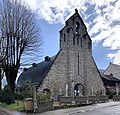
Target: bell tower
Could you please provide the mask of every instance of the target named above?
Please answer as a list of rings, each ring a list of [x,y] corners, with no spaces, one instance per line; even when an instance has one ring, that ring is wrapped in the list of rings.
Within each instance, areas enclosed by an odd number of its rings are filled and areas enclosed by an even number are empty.
[[[89,50],[89,52],[91,52],[92,46],[92,42],[87,32],[87,29],[82,19],[79,14],[77,9],[75,9],[75,13],[66,21],[65,26],[61,29],[60,34],[60,49],[67,49],[67,47],[73,48],[73,47],[75,48],[84,49],[84,48]]]
[[[75,84],[79,83],[83,85],[85,90],[86,88],[86,71],[86,67],[87,59],[86,59],[88,55],[92,56],[92,42],[87,32],[87,29],[82,19],[79,14],[77,9],[75,9],[75,13],[66,21],[65,25],[60,32],[60,48],[67,56],[67,66],[68,70],[67,74],[68,84],[69,95],[73,95],[74,93],[74,89],[73,89]]]

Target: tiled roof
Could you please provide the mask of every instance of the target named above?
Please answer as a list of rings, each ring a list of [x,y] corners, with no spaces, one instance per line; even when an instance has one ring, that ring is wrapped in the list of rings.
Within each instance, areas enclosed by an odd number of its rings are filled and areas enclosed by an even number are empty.
[[[41,84],[46,75],[54,62],[54,61],[58,55],[60,51],[59,50],[58,54],[50,58],[51,59],[47,61],[43,61],[40,63],[34,65],[36,66],[28,68],[27,70],[21,73],[18,79],[17,83],[17,87],[21,87],[22,83],[26,81],[28,81],[32,83],[37,85]]]

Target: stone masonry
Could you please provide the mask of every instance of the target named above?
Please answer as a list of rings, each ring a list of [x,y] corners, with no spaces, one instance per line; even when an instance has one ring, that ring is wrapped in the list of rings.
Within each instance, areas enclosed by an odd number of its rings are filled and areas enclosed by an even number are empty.
[[[87,32],[87,29],[77,10],[76,9],[75,14],[74,14],[67,20],[65,25],[60,31],[60,50],[57,55],[55,60],[50,69],[39,88],[39,90],[49,89],[50,92],[52,97],[54,98],[60,96],[58,95],[65,96],[71,96],[90,95],[92,94],[99,95],[103,87],[103,83],[97,67],[94,60],[92,56],[92,42]]]

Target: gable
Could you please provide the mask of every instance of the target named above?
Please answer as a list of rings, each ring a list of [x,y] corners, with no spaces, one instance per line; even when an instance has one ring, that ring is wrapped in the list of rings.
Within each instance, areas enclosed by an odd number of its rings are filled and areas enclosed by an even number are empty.
[[[118,65],[110,63],[110,64],[106,70],[104,71],[104,75],[110,75],[112,73],[114,77],[120,79],[120,65]]]

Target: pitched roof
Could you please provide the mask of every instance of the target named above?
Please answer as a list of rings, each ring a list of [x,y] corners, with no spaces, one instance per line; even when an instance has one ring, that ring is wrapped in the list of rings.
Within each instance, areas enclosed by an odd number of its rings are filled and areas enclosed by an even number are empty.
[[[104,72],[103,70],[99,70],[102,78],[103,78],[109,81],[119,81],[120,83],[120,80],[115,77],[111,77],[113,78],[111,79],[110,75],[104,75],[103,71]]]
[[[105,75],[110,74],[110,72],[114,74],[115,71],[115,74],[117,70],[118,71],[120,72],[120,65],[115,64],[111,63],[110,64],[106,69],[104,72],[104,74],[107,74]]]
[[[115,78],[120,79],[120,65],[115,64],[111,63],[110,64],[106,69],[104,72],[104,75],[110,75],[112,73]]]
[[[112,64],[111,62],[112,65],[116,67],[116,68],[120,70],[120,65],[116,64]]]
[[[50,60],[46,60],[45,62],[45,60],[40,63],[34,65],[36,66],[28,68],[27,70],[21,73],[18,79],[17,83],[17,87],[21,87],[23,82],[26,81],[31,81],[29,82],[33,83],[37,85],[40,85],[48,72],[49,71],[51,67],[58,55],[60,51],[59,50],[58,54],[50,58]]]

